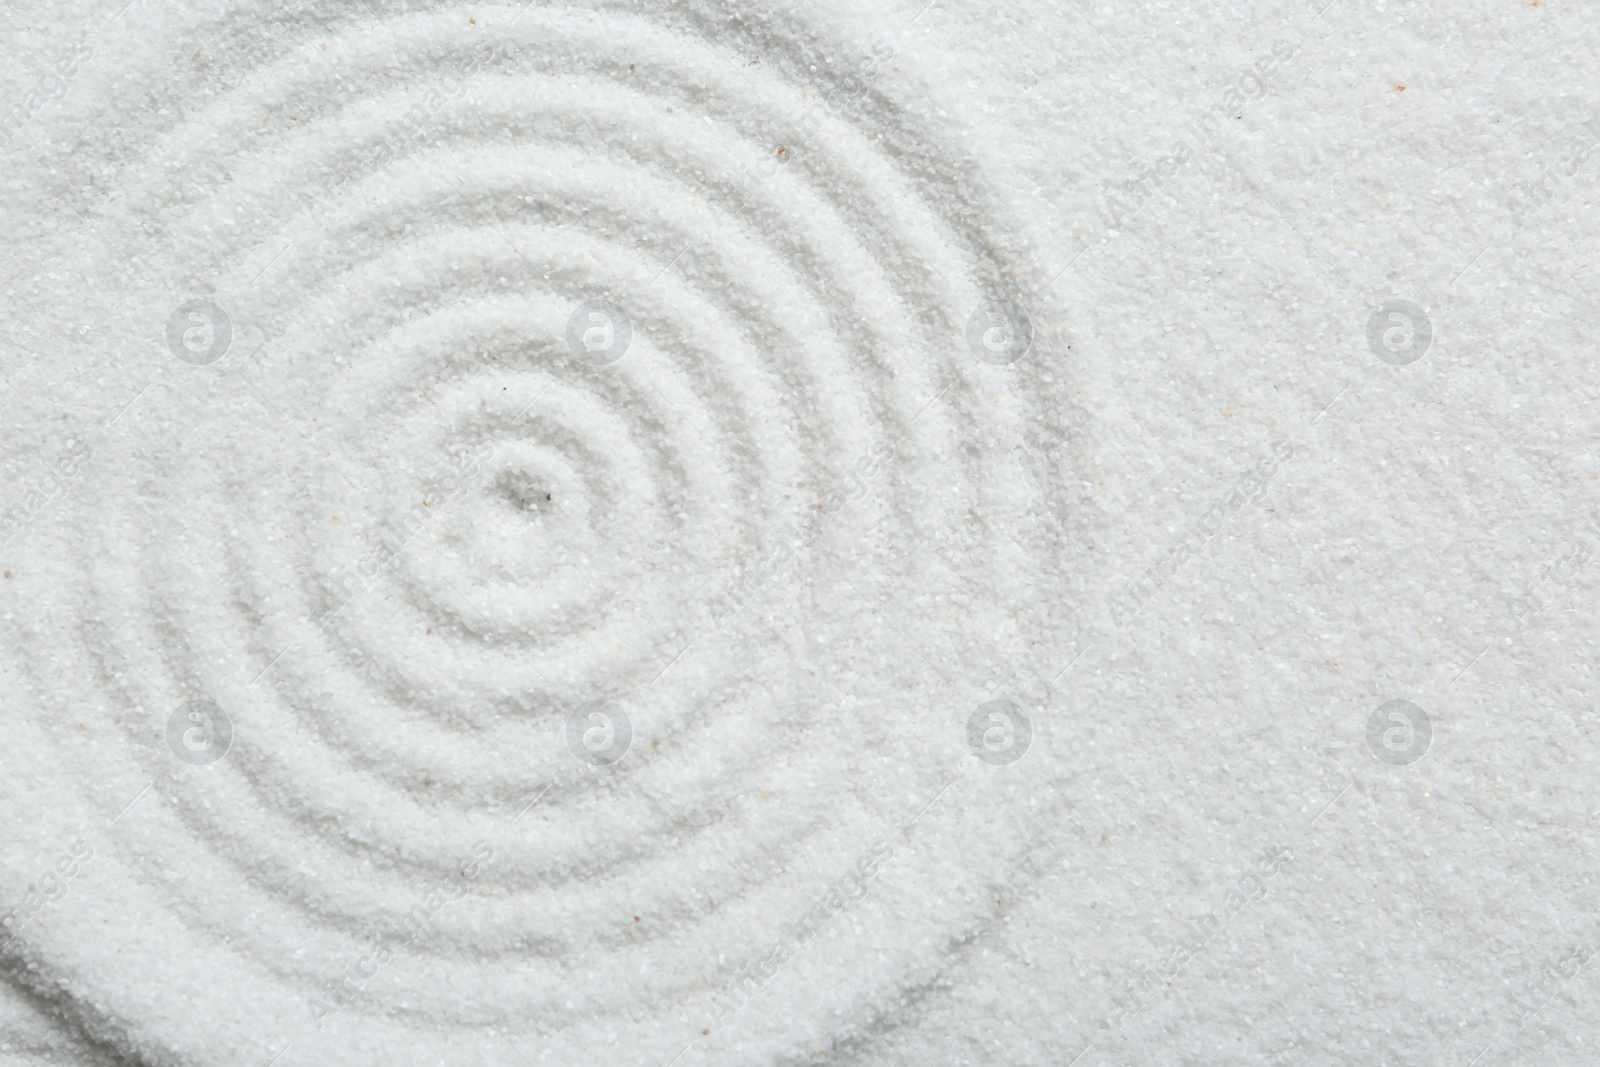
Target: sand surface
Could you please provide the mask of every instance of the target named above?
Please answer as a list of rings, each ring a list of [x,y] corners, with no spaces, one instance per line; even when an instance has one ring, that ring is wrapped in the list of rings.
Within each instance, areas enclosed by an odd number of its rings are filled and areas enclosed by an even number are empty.
[[[802,5],[14,2],[0,16],[0,715],[0,1065],[645,1065],[1593,1064],[1600,716],[1591,697],[1600,557],[1595,175],[1600,172],[1600,26],[1582,4],[1168,4],[865,2]]]

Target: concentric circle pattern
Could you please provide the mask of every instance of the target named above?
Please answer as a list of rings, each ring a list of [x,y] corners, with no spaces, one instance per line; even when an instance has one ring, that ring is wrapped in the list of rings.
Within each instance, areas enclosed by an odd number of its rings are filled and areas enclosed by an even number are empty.
[[[96,303],[65,312],[72,365],[120,386],[118,406],[50,421],[45,401],[14,400],[11,416],[37,419],[41,451],[70,436],[93,445],[80,488],[17,548],[40,612],[4,621],[7,670],[25,690],[13,751],[56,768],[50,809],[9,785],[5,813],[92,848],[50,919],[21,925],[6,949],[38,994],[68,998],[105,1045],[148,1063],[552,1063],[781,1062],[850,1037],[879,1002],[936,979],[942,952],[993,910],[987,887],[1027,844],[1028,764],[1049,758],[1050,730],[1036,715],[1016,755],[974,758],[968,720],[989,700],[1018,713],[1018,618],[1037,609],[1026,576],[1059,568],[1052,442],[1029,427],[1065,387],[1051,309],[1018,281],[1030,253],[992,164],[921,124],[940,92],[919,75],[913,37],[822,15],[745,17],[715,6],[419,8],[410,4],[191,10],[136,2],[105,35],[95,87],[34,132],[44,146],[69,127],[105,135],[64,155],[45,254],[87,257]],[[750,969],[842,884],[850,911],[780,961]],[[974,330],[986,306],[1027,322]]]

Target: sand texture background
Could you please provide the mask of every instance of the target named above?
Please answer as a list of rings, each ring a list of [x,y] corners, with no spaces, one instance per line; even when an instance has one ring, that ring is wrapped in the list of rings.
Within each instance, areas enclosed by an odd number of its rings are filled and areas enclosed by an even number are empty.
[[[1165,3],[475,4],[17,0],[0,13],[0,714],[0,1064],[188,1065],[1371,1064],[1592,1064],[1600,945],[1600,719],[1593,696],[1600,541],[1596,268],[1600,25],[1580,3]]]

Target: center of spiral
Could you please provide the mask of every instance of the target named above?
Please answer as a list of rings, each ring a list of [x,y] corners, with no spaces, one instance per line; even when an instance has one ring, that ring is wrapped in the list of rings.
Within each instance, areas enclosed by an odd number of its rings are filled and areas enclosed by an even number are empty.
[[[539,478],[524,470],[505,470],[496,474],[491,485],[491,492],[496,498],[516,512],[532,518],[541,518],[554,510],[553,488],[548,479]]]

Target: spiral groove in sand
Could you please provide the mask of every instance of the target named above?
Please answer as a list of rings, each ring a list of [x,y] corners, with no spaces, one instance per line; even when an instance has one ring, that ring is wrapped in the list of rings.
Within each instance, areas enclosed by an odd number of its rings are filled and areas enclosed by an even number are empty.
[[[225,1062],[216,1049],[288,1050],[283,1063],[356,1063],[386,1047],[456,1062],[518,1062],[522,1051],[573,1064],[606,1047],[665,1061],[719,1021],[718,991],[860,853],[883,841],[895,852],[862,905],[860,985],[890,997],[937,966],[930,948],[984,918],[986,869],[1024,847],[1025,826],[995,826],[984,857],[908,827],[937,791],[957,786],[947,825],[979,824],[1023,794],[967,753],[967,715],[994,692],[993,660],[1014,623],[977,605],[961,625],[994,641],[931,655],[907,647],[879,611],[908,589],[965,600],[953,556],[981,549],[1000,588],[1059,552],[1017,501],[1044,500],[1041,467],[1023,461],[1029,403],[1052,392],[1052,340],[1037,313],[1022,360],[975,359],[966,342],[974,309],[1027,303],[993,253],[1010,225],[960,151],[927,143],[888,91],[894,47],[770,25],[760,63],[733,63],[744,30],[711,8],[680,16],[516,7],[423,15],[376,7],[358,27],[330,33],[307,12],[281,15],[278,49],[257,46],[241,21],[218,17],[184,35],[210,43],[188,69],[184,112],[132,118],[131,105],[101,100],[102,121],[125,121],[115,184],[88,171],[70,199],[131,262],[105,252],[104,270],[135,296],[103,309],[107,328],[166,342],[167,313],[187,300],[214,301],[232,334],[217,359],[164,360],[127,414],[97,430],[96,453],[128,462],[36,546],[61,592],[47,626],[13,627],[15,661],[38,693],[55,692],[115,723],[114,743],[59,763],[82,822],[102,827],[100,863],[128,880],[82,886],[83,915],[116,908],[115,944],[137,945],[154,989],[229,1006],[198,1030],[121,988],[71,920],[23,936],[27,954],[72,979],[116,1039],[156,1062]],[[859,1008],[844,986],[817,990],[784,1025],[749,1024],[735,1038],[766,1061],[832,1038]],[[210,700],[229,717],[226,754],[199,767],[173,759],[166,724],[175,707]],[[584,761],[567,741],[572,713],[601,700],[627,716],[624,758]],[[590,300],[626,313],[627,349],[613,360],[578,359],[568,322]],[[889,562],[894,585],[858,589],[850,563],[866,553]],[[850,76],[811,73],[816,51],[849,57]],[[22,748],[52,752],[49,722],[24,727]],[[928,877],[948,886],[935,907],[914,895]],[[152,80],[164,57],[122,75]]]

